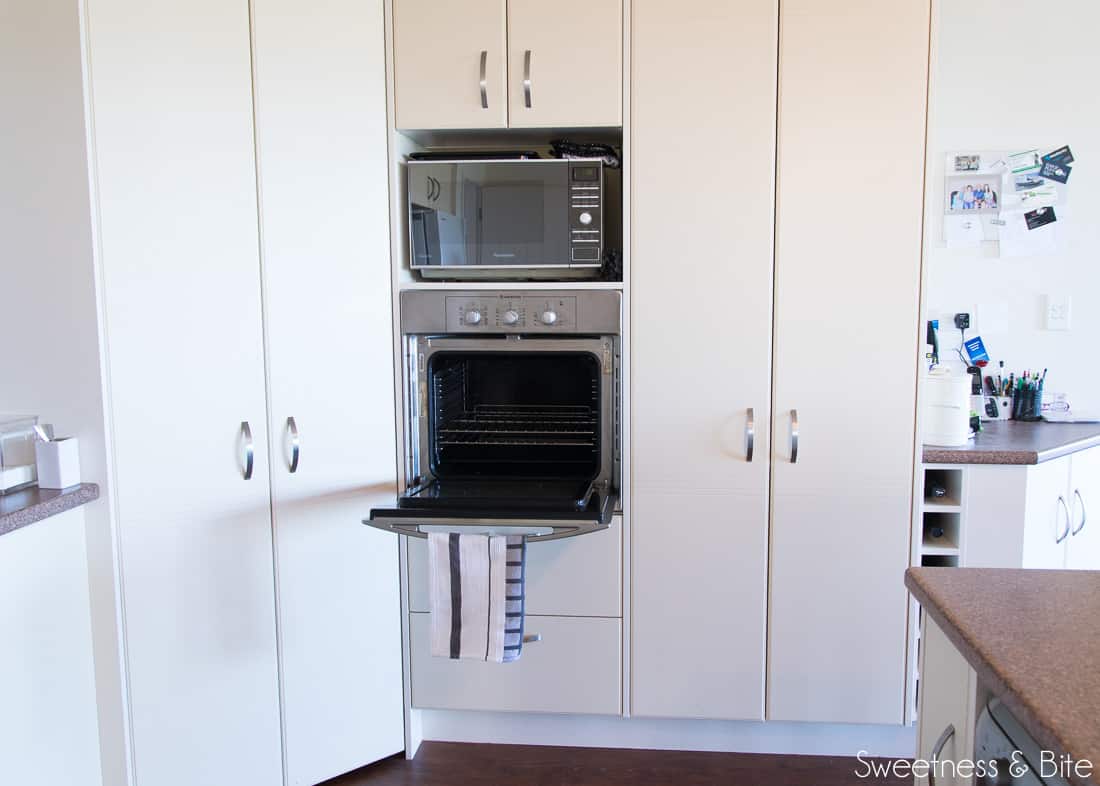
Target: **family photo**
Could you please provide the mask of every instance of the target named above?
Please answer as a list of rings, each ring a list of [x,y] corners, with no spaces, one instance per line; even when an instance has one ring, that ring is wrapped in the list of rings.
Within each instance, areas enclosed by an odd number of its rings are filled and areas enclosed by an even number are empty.
[[[975,211],[994,212],[999,209],[999,196],[992,183],[984,181],[974,182],[964,178],[949,179],[947,193],[947,212],[951,213]]]

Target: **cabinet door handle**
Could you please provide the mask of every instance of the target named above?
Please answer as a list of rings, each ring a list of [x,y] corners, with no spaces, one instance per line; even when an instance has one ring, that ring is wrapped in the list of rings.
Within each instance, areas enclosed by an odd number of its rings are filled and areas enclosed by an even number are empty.
[[[1073,507],[1076,508],[1077,503],[1080,502],[1082,514],[1081,515],[1080,524],[1072,530],[1071,534],[1076,535],[1084,528],[1087,522],[1087,510],[1083,501],[1083,498],[1078,488],[1074,490],[1074,503]]]
[[[1071,516],[1067,505],[1063,496],[1058,496],[1058,503],[1064,512],[1065,514],[1065,526],[1064,530],[1060,536],[1056,536],[1055,542],[1058,544],[1062,543],[1069,535],[1071,530],[1071,523],[1070,525]]]
[[[532,108],[531,85],[531,62],[532,50],[526,50],[524,56],[524,68],[523,83],[525,107],[528,109]]]
[[[288,468],[291,475],[298,470],[300,451],[300,442],[298,429],[294,417],[287,417],[286,428],[291,448],[291,455]]]
[[[930,758],[932,766],[929,767],[928,780],[928,786],[935,786],[935,780],[934,767],[947,743],[955,735],[955,729],[953,724],[948,724],[937,740],[932,750]]]
[[[745,431],[746,461],[750,463],[753,461],[754,449],[754,408],[751,407],[747,409]]]
[[[254,466],[254,444],[252,434],[248,421],[242,421],[240,425],[240,431],[244,452],[244,467],[242,473],[244,481],[252,478]]]
[[[479,81],[481,105],[482,109],[488,109],[487,90],[487,50],[482,50],[480,54],[480,77]]]
[[[793,464],[797,463],[799,446],[799,428],[798,413],[796,409],[790,409],[790,463]]]

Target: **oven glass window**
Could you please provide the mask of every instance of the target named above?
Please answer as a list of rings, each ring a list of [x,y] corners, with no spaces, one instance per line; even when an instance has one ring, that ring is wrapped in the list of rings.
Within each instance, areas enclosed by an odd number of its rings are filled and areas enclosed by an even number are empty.
[[[409,166],[410,229],[414,267],[431,266],[473,266],[492,267],[560,265],[570,263],[568,185],[568,166],[550,163],[420,163]]]
[[[600,469],[600,366],[593,354],[581,352],[441,352],[432,356],[428,368],[431,471],[439,479],[490,477],[501,478],[594,479]]]

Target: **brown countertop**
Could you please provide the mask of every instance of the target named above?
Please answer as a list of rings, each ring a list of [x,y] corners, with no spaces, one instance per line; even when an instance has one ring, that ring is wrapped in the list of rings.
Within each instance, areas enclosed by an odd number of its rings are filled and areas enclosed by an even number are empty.
[[[958,447],[939,447],[927,445],[923,447],[923,463],[1028,465],[1040,463],[1100,444],[1100,424],[1028,422],[1016,421],[994,421],[983,424],[983,431],[975,436],[967,445]]]
[[[0,536],[41,520],[95,500],[99,497],[99,486],[92,483],[85,483],[61,490],[49,490],[32,487],[0,497]]]
[[[1100,771],[1100,572],[1009,569],[947,568],[910,568],[906,573],[905,584],[977,673],[979,681],[1001,700],[1039,745],[1057,754],[1068,753],[1075,761],[1088,760],[1096,767],[1091,780],[1076,780],[1080,784],[1099,784]]]

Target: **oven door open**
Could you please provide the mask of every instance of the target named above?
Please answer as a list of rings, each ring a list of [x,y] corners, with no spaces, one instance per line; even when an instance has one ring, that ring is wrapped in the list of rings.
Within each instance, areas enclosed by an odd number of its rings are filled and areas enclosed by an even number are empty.
[[[423,537],[434,531],[525,535],[538,541],[577,535],[608,527],[617,502],[616,399],[617,343],[613,336],[553,339],[417,337],[409,342],[406,369],[406,443],[409,456],[408,476],[414,480],[391,508],[375,508],[365,523],[394,532]]]

